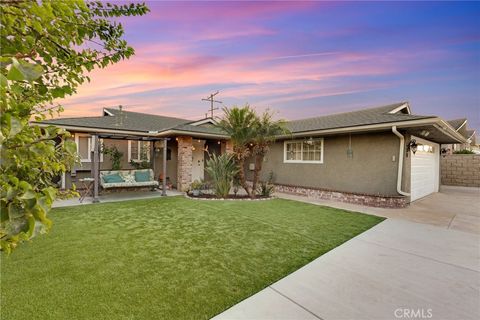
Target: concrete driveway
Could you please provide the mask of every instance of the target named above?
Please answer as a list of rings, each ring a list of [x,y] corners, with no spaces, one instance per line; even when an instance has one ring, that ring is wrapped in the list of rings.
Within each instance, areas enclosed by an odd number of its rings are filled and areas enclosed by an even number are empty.
[[[219,315],[213,319],[388,319],[480,319],[480,236],[476,224],[479,218],[479,196],[471,190],[450,189],[415,202],[407,209],[374,209],[376,214],[391,217],[380,224],[327,253],[307,265]],[[373,208],[367,208],[370,214]],[[350,210],[362,211],[358,208]]]
[[[323,205],[390,218],[396,218],[421,223],[429,224],[445,228],[480,234],[480,188],[470,188],[441,186],[440,192],[429,195],[410,204],[407,208],[399,209],[376,208],[351,204],[332,201],[315,199],[286,194],[278,194],[278,197],[306,202],[314,204]]]

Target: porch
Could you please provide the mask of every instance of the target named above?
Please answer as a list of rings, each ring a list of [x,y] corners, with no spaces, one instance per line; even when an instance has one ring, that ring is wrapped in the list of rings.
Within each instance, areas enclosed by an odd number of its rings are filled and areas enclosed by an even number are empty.
[[[211,153],[219,154],[231,149],[230,142],[222,139],[200,135],[160,137],[156,135],[147,134],[143,135],[128,134],[111,132],[107,133],[90,133],[73,132],[82,163],[63,178],[61,183],[63,188],[68,188],[74,184],[83,192],[85,187],[92,187],[92,200],[88,199],[84,202],[117,201],[121,199],[126,199],[158,196],[158,193],[166,195],[168,190],[175,194],[175,189],[182,192],[187,190],[193,181],[206,179],[204,166]],[[151,169],[153,173],[153,181],[158,181],[160,192],[152,191],[146,188],[144,192],[131,192],[132,188],[126,187],[102,190],[102,176],[100,172],[113,171],[113,158],[103,152],[104,148],[114,148],[122,154],[114,171],[142,169]],[[81,180],[91,178],[92,182],[85,183]]]

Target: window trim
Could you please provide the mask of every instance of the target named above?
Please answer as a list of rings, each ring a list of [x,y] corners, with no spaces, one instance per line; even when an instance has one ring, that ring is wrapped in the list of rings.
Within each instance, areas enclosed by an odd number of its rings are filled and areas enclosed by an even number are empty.
[[[88,163],[92,162],[91,154],[93,150],[93,147],[92,136],[88,134],[75,133],[75,141],[77,153],[80,158],[80,162],[84,163]],[[80,137],[88,138],[87,143],[87,147],[89,151],[88,153],[88,157],[86,159],[82,159],[80,154],[79,145],[79,141]],[[104,153],[100,152],[100,162],[103,162],[103,154]],[[99,139],[99,144],[102,145],[103,143],[103,139]]]
[[[131,161],[136,162],[142,162],[141,158],[140,160],[141,148],[141,142],[146,142],[152,144],[149,142],[151,141],[135,140],[128,140],[128,162],[130,163]],[[136,142],[137,144],[137,159],[132,159],[131,154],[131,146],[132,142]],[[145,161],[150,161],[150,153],[152,152],[148,152],[147,155],[147,160]],[[150,148],[152,148],[151,144],[150,146]]]
[[[320,156],[320,160],[289,160],[287,158],[287,144],[292,143],[297,143],[301,142],[301,149],[300,153],[302,158],[303,159],[303,144],[305,141],[305,139],[287,140],[284,141],[284,153],[283,151],[284,157],[284,163],[292,163],[313,164],[323,164],[324,154],[324,138],[315,138],[314,141],[321,141],[321,147],[320,152],[321,152]]]

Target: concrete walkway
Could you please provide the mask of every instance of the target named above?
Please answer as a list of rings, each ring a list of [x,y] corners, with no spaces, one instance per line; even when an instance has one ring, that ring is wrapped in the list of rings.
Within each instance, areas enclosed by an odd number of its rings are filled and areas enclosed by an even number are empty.
[[[219,315],[213,319],[366,319],[406,319],[405,313],[431,315],[430,319],[480,319],[480,255],[479,251],[480,235],[397,219],[389,219],[318,258],[314,261]]]
[[[385,221],[320,257],[309,264],[227,310],[214,319],[381,319],[480,319],[480,189],[451,188],[447,187],[440,192],[419,200],[404,209],[382,209],[281,194],[280,197],[388,217]]]
[[[128,191],[116,192],[104,195],[99,196],[100,203],[107,202],[112,202],[132,200],[145,199],[160,197],[162,197],[161,190],[157,190],[153,191]],[[82,203],[79,202],[79,198],[75,198],[62,200],[58,200],[54,202],[52,207],[61,207],[74,206],[88,204],[92,204],[92,197],[86,197]],[[167,190],[167,196],[173,196],[182,195],[184,194],[175,190]]]

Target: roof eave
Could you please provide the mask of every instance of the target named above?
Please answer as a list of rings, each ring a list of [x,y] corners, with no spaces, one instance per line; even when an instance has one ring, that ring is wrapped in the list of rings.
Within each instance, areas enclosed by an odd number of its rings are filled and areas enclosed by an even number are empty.
[[[304,131],[279,136],[278,138],[300,137],[316,135],[328,135],[358,132],[367,132],[385,130],[389,130],[392,126],[396,126],[398,128],[409,128],[427,125],[433,125],[456,141],[463,143],[467,140],[443,120],[437,117],[431,117],[429,118],[411,120],[399,121],[365,125],[346,127],[328,129]]]

